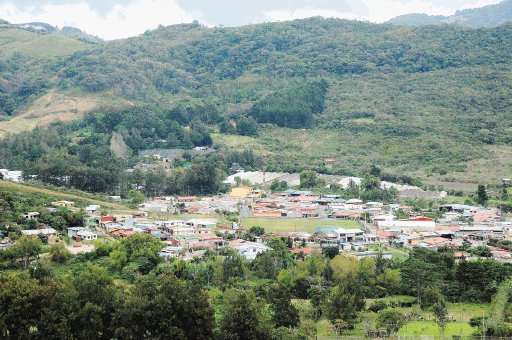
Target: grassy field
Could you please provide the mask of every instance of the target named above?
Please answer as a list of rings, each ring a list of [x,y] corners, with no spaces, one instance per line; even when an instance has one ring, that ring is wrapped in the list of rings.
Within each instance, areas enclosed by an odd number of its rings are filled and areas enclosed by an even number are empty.
[[[259,226],[264,228],[266,232],[315,232],[317,226],[329,226],[347,228],[360,228],[359,224],[355,221],[347,220],[321,219],[303,219],[299,218],[295,219],[289,218],[242,218],[241,221],[243,226],[247,229],[253,226]]]
[[[36,187],[12,182],[0,180],[0,190],[4,190],[14,192],[18,191],[24,193],[36,193],[45,195],[59,199],[63,200],[80,201],[85,202],[88,204],[96,204],[106,208],[118,211],[130,211],[127,207],[123,205],[118,203],[108,202],[102,200],[69,193],[65,193],[43,188]]]
[[[47,34],[1,25],[0,28],[0,55],[7,57],[15,53],[19,53],[42,59],[57,56],[66,56],[78,51],[88,48],[90,44],[65,36],[53,34]]]
[[[414,321],[409,323],[407,327],[403,327],[398,331],[399,335],[404,336],[406,335],[411,336],[421,335],[424,336],[440,336],[442,335],[440,330],[436,323],[432,321]],[[447,326],[444,335],[446,338],[450,338],[454,335],[465,336],[470,336],[476,329],[472,327],[467,323],[460,322],[452,322],[447,324]]]
[[[490,304],[468,303],[448,303],[448,316],[453,320],[447,326],[444,334],[446,338],[450,338],[454,335],[469,336],[477,330],[469,325],[470,318],[489,313]],[[397,333],[402,336],[428,336],[441,337],[441,333],[431,312],[427,311],[422,311],[419,317],[419,320],[411,321],[406,328],[404,325]],[[336,335],[332,330],[332,326],[327,319],[322,319],[317,322],[317,333],[318,339],[327,339]],[[363,323],[355,324],[355,329],[344,332],[344,335],[351,336],[363,336],[365,332]],[[377,314],[369,312],[362,312],[362,319],[368,318],[376,320]],[[408,297],[392,296],[384,299],[388,301],[406,298]],[[367,306],[374,300],[372,299],[367,299]],[[370,316],[372,313],[373,317]]]

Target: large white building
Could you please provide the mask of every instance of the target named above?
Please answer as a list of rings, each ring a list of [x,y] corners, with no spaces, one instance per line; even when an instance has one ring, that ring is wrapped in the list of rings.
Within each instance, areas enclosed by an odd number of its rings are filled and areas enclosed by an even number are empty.
[[[8,180],[14,182],[22,182],[23,180],[23,172],[21,171],[11,171],[7,169],[0,169],[0,173],[3,175],[3,179],[6,180]]]
[[[398,231],[406,229],[418,231],[433,231],[436,225],[435,221],[413,221],[391,220],[393,221],[386,220],[381,221],[377,221],[377,225],[379,230],[396,230]]]

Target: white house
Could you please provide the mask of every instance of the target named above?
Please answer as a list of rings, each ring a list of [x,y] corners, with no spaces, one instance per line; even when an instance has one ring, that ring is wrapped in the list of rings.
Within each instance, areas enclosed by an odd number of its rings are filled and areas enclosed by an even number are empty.
[[[167,247],[163,249],[159,252],[159,256],[160,256],[166,259],[178,257],[179,253],[183,248],[184,247],[174,246],[167,246]]]
[[[23,235],[33,236],[44,235],[50,236],[57,235],[57,231],[55,229],[51,228],[46,228],[42,229],[28,230],[23,230],[21,231]]]
[[[379,230],[391,230],[389,229],[398,230],[407,229],[419,231],[433,231],[436,225],[434,221],[407,221],[397,220],[389,221],[383,220],[385,221],[377,221],[377,225]]]
[[[359,229],[347,229],[339,228],[335,230],[334,231],[339,235],[339,239],[340,243],[353,242],[364,242],[365,240],[363,231]]]
[[[100,210],[100,206],[98,205],[90,205],[85,208],[87,214],[95,214]]]
[[[186,221],[186,225],[197,228],[215,228],[217,225],[217,220],[215,219],[191,219]]]
[[[240,240],[234,240],[229,243],[230,247],[235,249],[244,257],[249,260],[254,260],[258,254],[269,251],[273,249],[262,244],[248,241]]]
[[[98,234],[95,232],[84,230],[79,230],[76,234],[83,240],[90,241],[95,240],[98,238]]]
[[[7,169],[0,169],[0,173],[3,175],[3,179],[6,180],[8,180],[14,182],[22,182],[23,180],[23,172],[21,171],[11,171]]]
[[[70,227],[68,228],[67,229],[67,235],[70,237],[76,236],[78,231],[85,230],[85,228],[83,227]]]

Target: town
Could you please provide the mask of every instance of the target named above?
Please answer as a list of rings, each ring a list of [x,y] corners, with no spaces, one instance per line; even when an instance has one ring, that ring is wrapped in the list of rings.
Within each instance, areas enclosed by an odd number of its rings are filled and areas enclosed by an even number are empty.
[[[289,187],[299,187],[299,174],[252,172],[239,172],[225,179],[232,187],[229,193],[205,197],[189,196],[158,196],[139,204],[137,211],[130,213],[105,213],[106,209],[100,205],[88,205],[78,209],[73,201],[54,201],[46,209],[50,213],[62,208],[75,212],[81,211],[85,213],[83,226],[58,231],[53,226],[37,222],[41,211],[27,211],[22,214],[24,218],[33,222],[34,229],[21,230],[21,235],[46,236],[51,244],[68,235],[68,249],[74,253],[93,250],[94,241],[104,239],[123,239],[138,233],[148,234],[167,245],[159,253],[164,258],[177,258],[189,260],[203,256],[207,250],[218,249],[225,247],[234,249],[249,260],[255,259],[258,254],[270,250],[266,243],[270,238],[276,237],[285,240],[291,253],[302,258],[315,253],[335,252],[346,253],[359,259],[381,255],[391,258],[394,250],[422,247],[433,250],[452,249],[456,260],[484,257],[491,257],[499,261],[512,263],[512,251],[496,247],[497,240],[509,238],[512,227],[512,221],[497,207],[456,204],[441,204],[448,194],[444,191],[425,191],[416,187],[383,182],[380,186],[397,188],[399,193],[397,202],[388,204],[376,201],[365,201],[356,198],[346,199],[336,194],[319,194],[309,190],[291,189],[274,192],[264,186],[277,180],[288,181]],[[438,202],[434,210],[425,213],[403,203],[404,199],[429,197]],[[342,187],[362,183],[359,177],[341,177],[335,178]],[[5,237],[0,244],[2,249],[8,248],[13,240]],[[118,196],[109,196],[110,200],[116,202],[122,199]],[[469,252],[476,249],[481,252]]]

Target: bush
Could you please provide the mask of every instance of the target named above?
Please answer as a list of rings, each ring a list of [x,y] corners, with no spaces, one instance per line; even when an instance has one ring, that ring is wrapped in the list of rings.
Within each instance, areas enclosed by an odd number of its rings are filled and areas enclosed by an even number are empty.
[[[71,253],[67,250],[63,244],[59,243],[55,244],[50,247],[50,258],[52,262],[60,263],[64,263],[68,261],[71,256]]]
[[[376,313],[387,308],[389,306],[384,301],[380,300],[377,300],[373,302],[368,309],[368,310]]]

